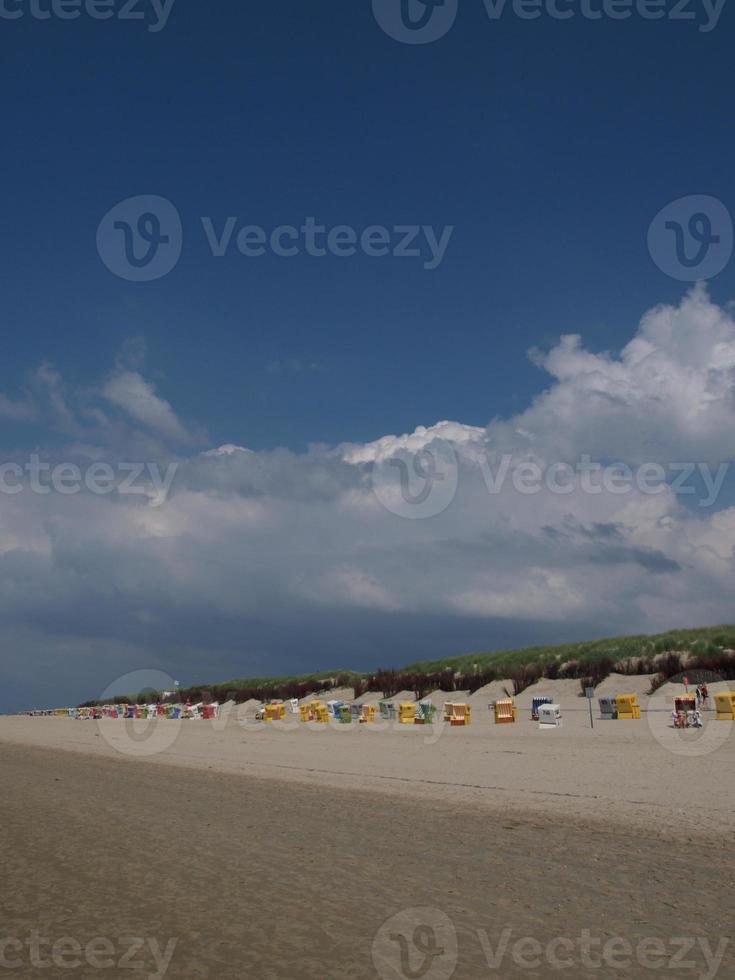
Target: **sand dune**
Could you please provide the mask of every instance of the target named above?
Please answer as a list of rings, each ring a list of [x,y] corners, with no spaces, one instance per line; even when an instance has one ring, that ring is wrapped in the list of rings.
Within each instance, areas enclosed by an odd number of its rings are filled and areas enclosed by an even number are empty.
[[[622,694],[636,694],[640,703],[644,703],[648,697],[652,680],[655,678],[656,674],[644,675],[625,675],[612,673],[596,687],[596,697],[621,695]]]
[[[302,699],[300,703],[307,703],[314,700],[318,700],[325,703],[331,700],[338,701],[344,701],[348,702],[353,700],[354,696],[354,692],[353,688],[335,688],[329,690],[317,693],[313,693]]]
[[[492,682],[475,691],[470,697],[471,702],[481,702],[485,704],[508,696],[508,691],[512,697],[513,691],[513,682],[509,679],[500,679]]]
[[[580,696],[582,692],[579,679],[542,679],[525,690],[515,699],[519,709],[530,710],[533,698],[539,696],[549,696],[558,704],[567,709],[586,707],[584,698]]]
[[[380,692],[369,692],[354,700],[359,704],[377,704],[384,699],[384,695]]]
[[[453,701],[460,702],[464,702],[468,700],[469,692],[465,691],[459,691],[447,692],[439,690],[435,690],[426,695],[422,700],[429,700],[438,710],[442,710],[445,703]]]

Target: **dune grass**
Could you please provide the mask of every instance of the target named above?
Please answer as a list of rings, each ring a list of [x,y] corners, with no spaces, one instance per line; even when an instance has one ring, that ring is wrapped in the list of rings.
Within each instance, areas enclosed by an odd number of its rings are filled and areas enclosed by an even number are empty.
[[[735,659],[729,652],[735,650],[735,624],[674,631],[659,634],[616,637],[569,644],[530,647],[510,650],[478,652],[435,660],[412,662],[399,669],[380,669],[370,673],[340,670],[291,676],[233,680],[213,685],[197,685],[181,693],[192,698],[204,695],[220,700],[229,699],[239,700],[300,697],[334,688],[354,688],[356,697],[369,692],[380,692],[389,697],[401,690],[413,690],[419,699],[434,689],[475,691],[494,680],[510,679],[516,695],[540,678],[579,678],[581,691],[586,686],[595,686],[613,671],[630,674],[652,673],[672,677],[687,664],[718,672],[724,677],[735,677]]]
[[[413,662],[399,669],[382,668],[369,673],[341,670],[296,675],[237,679],[219,683],[198,684],[179,691],[177,698],[194,701],[237,701],[299,698],[322,693],[334,688],[353,688],[356,697],[369,692],[379,692],[389,697],[402,690],[412,690],[419,699],[433,690],[474,692],[494,680],[510,680],[514,694],[518,694],[541,678],[579,678],[581,692],[588,686],[595,686],[613,671],[626,674],[653,674],[652,690],[683,670],[703,670],[727,679],[735,679],[735,624],[674,631],[659,634],[616,637],[576,643],[474,653],[434,660]],[[116,699],[117,701],[150,701],[151,692]]]

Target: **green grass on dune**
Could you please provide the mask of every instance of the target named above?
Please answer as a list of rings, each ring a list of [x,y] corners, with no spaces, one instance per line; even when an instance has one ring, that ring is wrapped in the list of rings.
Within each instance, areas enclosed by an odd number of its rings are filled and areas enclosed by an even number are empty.
[[[648,660],[659,654],[675,651],[698,653],[714,653],[724,649],[735,649],[735,625],[722,625],[695,629],[675,630],[653,635],[634,635],[550,646],[541,645],[495,652],[479,652],[438,660],[413,662],[401,669],[406,672],[431,673],[450,667],[461,673],[473,672],[475,665],[480,668],[518,667],[531,664],[542,666],[555,660],[560,663],[574,660],[591,663],[606,658],[618,661],[641,658]]]
[[[181,690],[167,699],[260,701],[291,698],[323,693],[331,687],[353,688],[357,695],[375,691],[391,697],[402,690],[412,690],[419,699],[436,688],[446,691],[465,690],[473,692],[493,680],[509,680],[516,695],[540,678],[574,678],[580,680],[580,695],[587,686],[595,686],[613,671],[620,669],[625,673],[653,673],[652,689],[681,672],[685,664],[688,672],[698,668],[724,678],[735,678],[735,636],[735,625],[723,625],[689,630],[674,630],[659,634],[616,637],[585,642],[531,647],[493,652],[478,652],[427,661],[416,661],[400,668],[381,669],[368,673],[345,670],[322,671],[298,675],[232,679],[224,682],[195,685]],[[150,692],[141,692],[119,700],[150,701]]]
[[[218,682],[215,686],[222,688],[230,687],[234,689],[245,687],[260,688],[279,687],[291,684],[302,684],[317,683],[329,679],[337,677],[342,681],[349,682],[361,679],[370,675],[354,671],[346,670],[327,670],[322,672],[296,675],[289,675],[253,678],[239,678],[224,682]]]
[[[714,653],[726,649],[735,649],[735,624],[691,629],[673,630],[659,634],[616,637],[558,645],[542,645],[492,652],[478,652],[426,661],[415,661],[395,669],[404,674],[433,674],[450,669],[457,673],[466,674],[489,668],[513,670],[523,666],[532,665],[542,668],[551,662],[564,663],[571,661],[586,663],[609,659],[615,662],[636,659],[651,660],[655,655],[676,651],[698,654]],[[366,673],[334,669],[316,673],[279,677],[239,679],[217,684],[217,687],[279,687],[289,683],[308,683],[336,677],[343,683],[372,676],[370,672]]]

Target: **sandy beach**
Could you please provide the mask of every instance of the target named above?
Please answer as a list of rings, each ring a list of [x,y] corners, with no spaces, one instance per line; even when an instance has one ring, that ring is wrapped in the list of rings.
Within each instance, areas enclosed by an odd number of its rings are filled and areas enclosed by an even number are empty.
[[[568,711],[563,730],[542,733],[530,722],[495,727],[481,717],[469,729],[445,729],[430,736],[419,727],[379,730],[357,725],[319,731],[303,726],[242,725],[234,715],[220,724],[155,722],[173,743],[147,757],[158,731],[138,742],[122,723],[23,718],[0,718],[0,761],[8,792],[1,803],[4,933],[25,943],[13,976],[40,976],[30,962],[30,936],[75,940],[83,951],[76,967],[57,974],[85,977],[132,975],[119,961],[124,938],[141,939],[132,961],[142,964],[141,977],[199,978],[404,977],[643,977],[663,966],[668,977],[733,977],[735,960],[726,940],[731,931],[734,877],[731,773],[732,733],[716,750],[696,758],[676,754],[654,737],[646,721],[590,724],[584,713]],[[104,970],[84,953],[89,942],[102,936],[114,950]],[[692,944],[684,957],[676,937]]]

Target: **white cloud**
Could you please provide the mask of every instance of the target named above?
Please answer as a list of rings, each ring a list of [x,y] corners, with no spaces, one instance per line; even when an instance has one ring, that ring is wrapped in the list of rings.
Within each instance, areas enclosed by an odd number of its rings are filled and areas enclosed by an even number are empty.
[[[481,443],[486,432],[482,428],[449,421],[441,421],[429,427],[420,426],[412,433],[399,436],[389,435],[367,444],[347,444],[342,447],[342,455],[345,461],[353,464],[370,463],[391,458],[400,450],[416,453],[428,446],[435,440],[440,439],[458,446],[465,446],[475,443]]]
[[[246,454],[251,454],[252,451],[243,447],[232,444],[226,444],[216,448],[206,451],[202,455],[205,457],[210,457],[233,456],[239,453]]]
[[[717,463],[735,456],[735,322],[696,288],[678,307],[659,307],[644,316],[634,337],[618,355],[589,353],[578,338],[567,338],[536,360],[551,374],[550,386],[519,416],[492,421],[486,429],[447,421],[363,444],[255,453],[233,443],[176,457],[181,465],[167,503],[154,508],[140,498],[19,494],[3,498],[0,513],[0,616],[40,646],[64,650],[71,631],[93,657],[94,640],[128,651],[119,671],[169,659],[172,671],[186,651],[198,677],[266,672],[274,651],[307,669],[344,664],[359,649],[385,663],[463,651],[460,637],[473,636],[473,645],[495,645],[501,623],[520,643],[554,627],[557,637],[580,637],[731,619],[735,508],[700,509],[665,487],[662,493],[586,494],[576,477],[568,494],[519,494],[510,476],[519,462],[575,461],[582,455],[625,462],[699,460]],[[48,366],[36,382],[80,459],[145,449],[148,459],[169,460],[167,445],[190,446],[197,435],[139,373],[122,367],[100,390],[74,391]],[[448,506],[426,520],[406,520],[387,510],[372,491],[372,464],[430,447],[438,440],[452,448],[458,464],[457,494]],[[497,474],[504,452],[515,457],[502,490],[489,494],[483,464]]]
[[[585,593],[572,586],[564,573],[531,567],[525,571],[524,580],[518,583],[510,583],[504,576],[492,575],[481,578],[476,587],[451,597],[450,601],[458,611],[485,617],[527,617],[549,621],[563,620],[571,615],[576,616],[585,607]]]
[[[569,459],[587,451],[632,462],[681,459],[709,461],[733,458],[735,454],[735,430],[731,424],[735,415],[735,322],[725,310],[710,302],[703,287],[695,287],[678,307],[660,306],[646,313],[635,336],[618,357],[608,353],[594,354],[583,349],[579,336],[567,336],[545,356],[533,351],[533,357],[557,382],[511,423],[491,425],[488,435],[502,445],[512,444],[519,429],[527,431],[527,444],[543,453]]]
[[[187,444],[199,442],[201,435],[188,430],[177,417],[171,405],[165,400],[156,395],[153,385],[136,372],[128,370],[121,370],[112,376],[102,389],[102,396],[122,410],[133,420],[163,439],[176,444]]]

